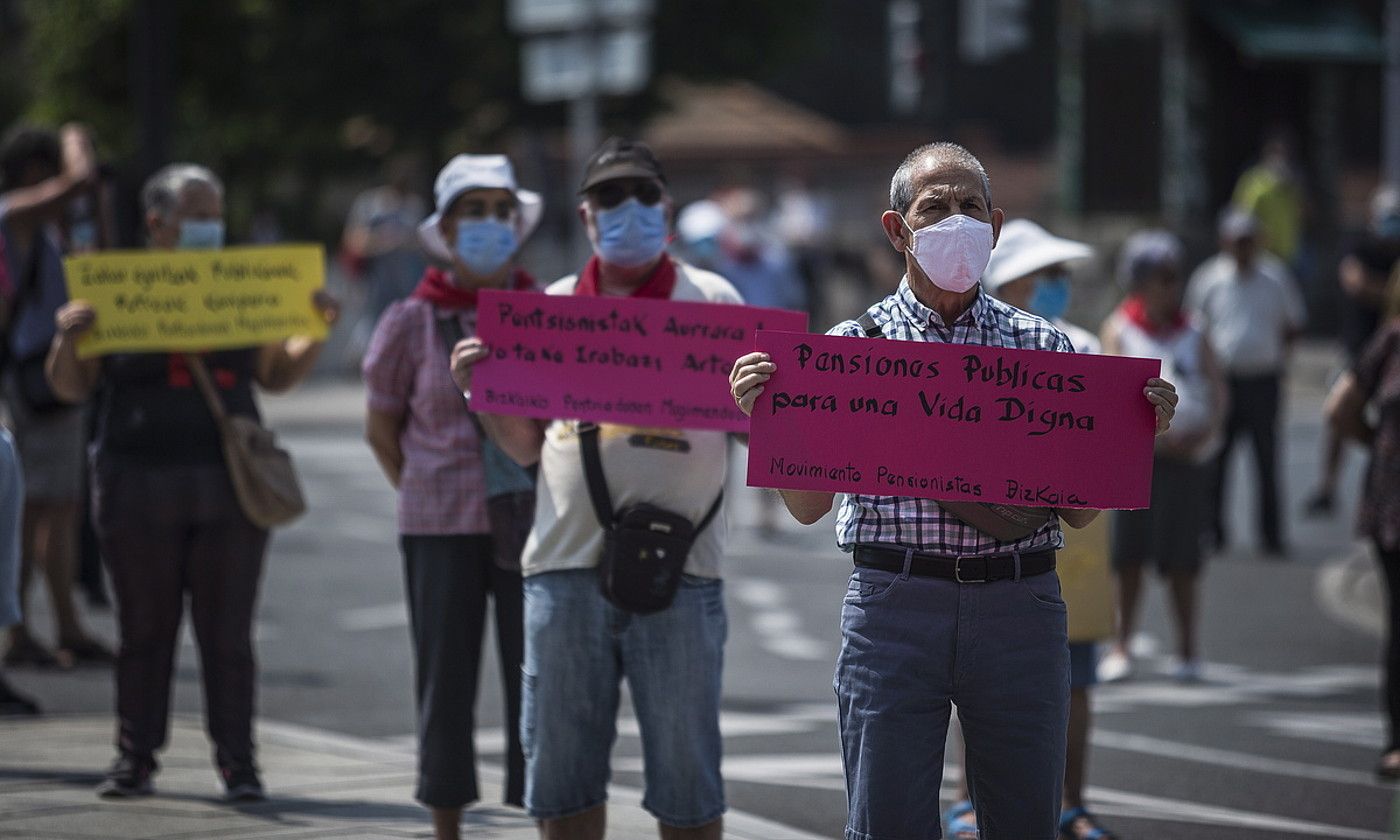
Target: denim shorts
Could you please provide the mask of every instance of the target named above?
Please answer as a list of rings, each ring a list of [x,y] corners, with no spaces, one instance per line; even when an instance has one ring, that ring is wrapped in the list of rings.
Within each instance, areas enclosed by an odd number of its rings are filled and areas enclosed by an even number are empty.
[[[642,738],[645,782],[644,808],[663,824],[683,828],[701,826],[720,818],[725,808],[720,768],[722,744],[718,724],[723,650],[727,628],[721,581],[686,575],[672,605],[651,615],[635,615],[615,608],[602,597],[594,569],[544,572],[524,580],[525,649],[522,673],[522,743],[526,760],[525,806],[534,819],[562,818],[587,811],[606,801],[621,682],[626,677]]]

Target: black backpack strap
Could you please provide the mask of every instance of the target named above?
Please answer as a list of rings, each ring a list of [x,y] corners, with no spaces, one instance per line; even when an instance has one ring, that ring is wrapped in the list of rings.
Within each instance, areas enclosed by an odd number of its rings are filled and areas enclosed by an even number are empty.
[[[856,322],[861,328],[867,338],[884,338],[883,329],[878,325],[867,310],[857,318]]]
[[[593,422],[580,421],[577,428],[584,471],[590,499],[594,508],[596,517],[604,530],[611,530],[614,526],[616,518],[611,498],[601,464],[599,445],[599,427]]]

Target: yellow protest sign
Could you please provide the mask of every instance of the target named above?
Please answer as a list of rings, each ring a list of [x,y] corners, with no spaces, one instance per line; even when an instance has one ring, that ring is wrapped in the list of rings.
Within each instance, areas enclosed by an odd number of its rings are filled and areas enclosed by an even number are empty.
[[[108,251],[64,259],[69,299],[88,301],[96,311],[95,326],[78,344],[78,355],[86,357],[116,352],[196,351],[251,346],[277,341],[296,334],[322,340],[328,327],[312,303],[313,292],[324,285],[325,258],[321,245],[280,245],[201,250]]]

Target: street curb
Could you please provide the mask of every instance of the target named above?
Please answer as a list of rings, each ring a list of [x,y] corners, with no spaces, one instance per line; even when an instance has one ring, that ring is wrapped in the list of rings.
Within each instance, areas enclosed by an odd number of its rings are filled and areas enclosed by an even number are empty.
[[[1363,633],[1379,638],[1383,637],[1385,629],[1385,606],[1382,594],[1384,588],[1379,578],[1379,571],[1370,555],[1370,547],[1359,543],[1350,552],[1328,561],[1318,571],[1316,581],[1316,598],[1323,612],[1338,623]]]

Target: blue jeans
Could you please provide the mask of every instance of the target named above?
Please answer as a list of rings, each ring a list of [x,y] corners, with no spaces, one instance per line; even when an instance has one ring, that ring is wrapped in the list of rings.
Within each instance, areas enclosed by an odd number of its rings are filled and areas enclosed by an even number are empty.
[[[685,576],[673,603],[665,611],[639,616],[615,608],[602,597],[594,569],[539,573],[524,579],[525,647],[522,675],[522,741],[526,762],[525,807],[535,819],[562,818],[587,811],[606,801],[621,679],[626,676],[642,737],[645,781],[643,807],[665,825],[684,828],[705,825],[722,816],[725,806],[720,770],[721,742],[718,722],[723,649],[727,628],[720,580]]]
[[[835,676],[848,798],[847,840],[923,840],[940,837],[939,795],[950,704],[957,704],[966,742],[968,783],[984,840],[1053,840],[1057,835],[1066,746],[1069,685],[1066,610],[1055,573],[974,585],[911,575],[858,567],[851,577],[842,612],[843,641]]]

